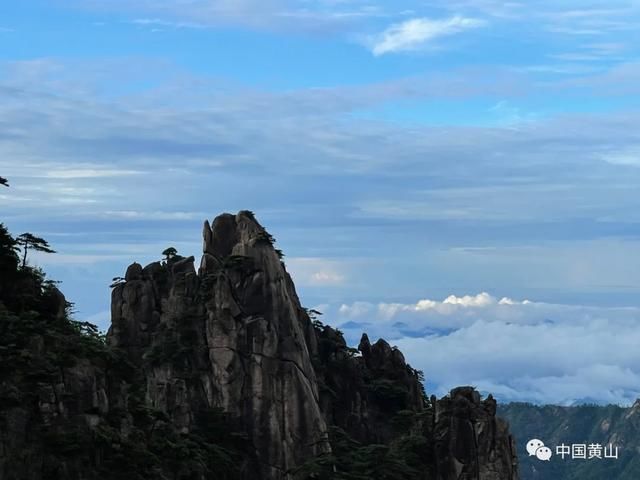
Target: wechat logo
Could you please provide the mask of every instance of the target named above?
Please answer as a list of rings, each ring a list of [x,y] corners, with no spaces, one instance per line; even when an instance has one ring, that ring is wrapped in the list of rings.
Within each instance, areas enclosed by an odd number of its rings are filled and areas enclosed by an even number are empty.
[[[529,456],[534,456],[538,459],[542,461],[550,461],[551,455],[552,457],[552,452],[550,448],[546,447],[542,441],[538,439],[531,439],[526,445],[527,452],[529,453]]]

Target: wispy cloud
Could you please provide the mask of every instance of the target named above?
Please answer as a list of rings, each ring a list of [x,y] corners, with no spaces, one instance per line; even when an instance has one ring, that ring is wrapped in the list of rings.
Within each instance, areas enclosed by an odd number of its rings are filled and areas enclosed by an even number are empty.
[[[615,151],[604,153],[601,158],[607,162],[616,165],[629,166],[633,166],[640,167],[640,146],[628,149],[621,151]]]
[[[170,212],[166,211],[145,211],[123,210],[106,210],[100,215],[106,218],[134,220],[160,220],[164,221],[179,220],[199,220],[207,218],[209,214],[205,212],[188,212],[174,211]]]
[[[142,173],[135,170],[95,169],[59,169],[61,170],[45,172],[40,176],[48,178],[63,179],[90,178],[112,177],[134,175]],[[33,175],[37,177],[39,175]]]
[[[330,286],[338,286],[343,284],[347,280],[346,265],[334,260],[323,258],[307,258],[296,257],[286,259],[287,268],[290,270],[292,277],[296,285],[309,287]]]
[[[176,0],[161,2],[142,0],[133,3],[122,0],[99,0],[83,1],[75,0],[80,7],[128,14],[134,18],[130,21],[154,30],[171,29],[233,27],[249,28],[259,31],[276,31],[306,36],[320,34],[334,38],[357,39],[377,55],[411,51],[442,45],[442,38],[491,24],[491,33],[484,38],[499,38],[513,44],[513,48],[524,49],[534,40],[547,47],[556,41],[568,52],[554,52],[563,55],[573,54],[571,49],[580,47],[581,42],[595,40],[606,43],[618,41],[634,49],[637,44],[633,35],[640,24],[640,6],[635,3],[622,0],[613,0],[604,8],[577,1],[555,2],[540,0],[503,2],[491,0],[463,0],[415,2],[411,0],[401,0],[393,4],[376,0],[365,2],[356,0],[311,2],[303,0],[192,0],[187,2]],[[474,50],[481,59],[488,54],[481,43],[474,43]],[[376,36],[371,34],[379,30],[383,19],[392,24]]]
[[[282,30],[303,32],[334,31],[343,29],[347,25],[359,22],[364,19],[386,16],[382,6],[374,4],[362,4],[358,2],[338,2],[326,1],[310,2],[303,0],[195,0],[187,2],[174,0],[159,3],[151,0],[140,0],[133,5],[125,0],[91,0],[91,2],[83,2],[82,7],[109,11],[116,10],[150,15],[133,20],[135,24],[159,28],[193,28],[226,26],[230,25],[248,27],[260,30]]]
[[[392,25],[380,34],[371,39],[371,49],[374,55],[379,56],[384,54],[419,50],[426,47],[435,39],[460,33],[464,31],[481,27],[486,25],[485,20],[455,16],[445,19],[416,18]]]
[[[180,22],[160,19],[158,18],[139,18],[131,21],[132,24],[147,27],[179,29],[187,28],[192,29],[201,29],[206,28],[205,26],[197,23],[189,22]]]
[[[73,254],[58,253],[46,256],[39,254],[32,255],[29,262],[34,265],[60,266],[92,265],[98,263],[105,263],[117,261],[125,262],[131,257],[128,255],[98,254]]]
[[[183,205],[168,205],[162,192],[183,184],[183,194],[194,199],[207,192],[202,175],[219,185],[229,181],[231,171],[252,175],[335,175],[336,169],[345,174],[391,175],[397,179],[439,177],[448,188],[410,188],[377,196],[359,194],[350,200],[352,218],[369,219],[489,221],[551,221],[577,215],[607,216],[632,200],[629,172],[621,170],[631,165],[614,152],[629,156],[640,142],[635,125],[638,115],[631,113],[532,118],[515,107],[511,99],[535,88],[521,76],[502,71],[459,71],[357,86],[270,92],[239,88],[221,90],[215,83],[188,82],[120,99],[85,95],[92,87],[73,89],[57,77],[66,67],[49,61],[20,65],[0,87],[2,124],[8,126],[0,136],[2,158],[20,158],[22,162],[5,162],[3,175],[23,178],[27,184],[50,182],[52,199],[82,189],[94,189],[86,195],[90,199],[98,189],[109,193],[106,211],[190,211]],[[502,120],[488,126],[431,126],[427,124],[405,129],[390,122],[371,122],[351,115],[379,104],[407,100],[471,98],[475,96],[498,96],[488,108]],[[566,88],[598,95],[616,94],[621,84],[637,89],[638,68],[629,67],[566,83]],[[593,182],[589,170],[597,169],[606,182]],[[117,193],[124,190],[132,192],[125,203]],[[83,72],[74,67],[77,83]],[[361,190],[366,192],[372,185],[362,185]],[[18,182],[14,194],[21,196]],[[144,180],[153,174],[153,183]],[[601,198],[597,204],[588,199]]]

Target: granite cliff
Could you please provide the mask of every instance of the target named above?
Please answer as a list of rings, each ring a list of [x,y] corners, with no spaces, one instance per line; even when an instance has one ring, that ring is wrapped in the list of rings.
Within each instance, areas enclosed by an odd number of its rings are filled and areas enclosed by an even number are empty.
[[[71,321],[64,296],[43,278],[16,291],[16,282],[5,275],[0,291],[2,376],[0,380],[0,480],[127,478],[282,480],[314,479],[518,480],[517,463],[513,441],[505,423],[497,417],[494,399],[483,400],[472,387],[459,387],[442,399],[426,397],[420,373],[407,364],[401,352],[382,339],[372,343],[365,334],[357,349],[348,347],[340,331],[320,323],[315,312],[303,309],[274,240],[249,211],[222,215],[204,226],[203,255],[197,271],[194,258],[168,254],[167,260],[142,266],[134,262],[112,288],[112,326],[104,338],[92,326]],[[35,270],[18,268],[9,249],[5,251],[2,270],[27,279]],[[30,300],[15,300],[27,290]]]
[[[247,214],[218,216],[211,227],[207,222],[204,228],[204,252],[199,270],[195,271],[193,258],[172,257],[165,265],[154,263],[144,268],[135,263],[128,268],[124,283],[114,288],[112,298],[112,326],[107,337],[110,344],[125,351],[135,364],[144,371],[146,394],[152,406],[166,412],[177,429],[189,432],[201,406],[215,406],[240,419],[254,446],[261,478],[287,478],[289,472],[308,458],[330,451],[325,422],[319,407],[317,382],[311,360],[316,348],[315,335],[309,318],[301,307],[290,279],[263,228]],[[166,351],[168,345],[176,348],[172,351]]]

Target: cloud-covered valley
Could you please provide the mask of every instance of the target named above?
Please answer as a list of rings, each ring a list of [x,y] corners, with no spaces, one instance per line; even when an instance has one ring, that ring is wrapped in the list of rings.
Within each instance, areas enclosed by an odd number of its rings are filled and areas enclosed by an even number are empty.
[[[401,349],[414,366],[425,371],[428,388],[442,394],[458,384],[473,385],[486,392],[491,392],[503,401],[526,401],[567,404],[586,402],[631,404],[640,396],[640,353],[637,348],[640,341],[640,309],[635,307],[604,307],[552,304],[496,297],[485,293],[459,297],[452,295],[442,300],[422,299],[413,304],[356,302],[326,309],[327,317],[340,327],[351,342],[356,344],[363,330],[373,339],[382,336]]]

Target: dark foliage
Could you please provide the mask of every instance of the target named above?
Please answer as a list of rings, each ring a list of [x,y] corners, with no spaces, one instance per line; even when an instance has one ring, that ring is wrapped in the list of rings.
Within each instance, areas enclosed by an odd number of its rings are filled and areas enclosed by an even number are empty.
[[[177,255],[178,251],[175,247],[167,247],[161,254],[165,256],[165,260],[168,261]]]
[[[400,437],[390,444],[371,444],[365,445],[352,439],[345,431],[337,427],[330,427],[329,432],[329,438],[332,448],[332,453],[311,460],[296,472],[296,478],[303,480],[369,480],[373,479],[392,480],[426,480],[433,478],[430,465],[424,461],[429,457],[425,454],[429,448],[428,441],[424,436],[408,434]]]
[[[24,261],[21,269],[16,246],[52,251],[46,242],[32,235],[22,235],[17,242],[0,223],[0,439],[16,419],[25,418],[30,430],[39,432],[26,446],[3,452],[6,465],[24,465],[36,458],[40,477],[52,480],[73,479],[142,480],[161,479],[184,480],[198,479],[235,480],[240,478],[240,466],[246,455],[246,440],[233,420],[222,411],[204,408],[199,411],[196,429],[186,434],[177,431],[164,413],[147,405],[143,394],[141,372],[131,364],[122,352],[108,345],[104,336],[94,324],[74,320],[71,316],[71,305],[40,269],[29,267]],[[69,387],[68,383],[88,379],[104,382],[114,395],[125,400],[124,405],[113,404],[105,411],[86,406],[81,393]],[[55,421],[45,420],[38,405],[49,395],[47,391],[62,396],[57,401],[64,406],[65,415],[58,414]],[[178,360],[181,352],[169,341],[156,354]],[[177,342],[189,342],[188,333],[180,331],[176,334]],[[87,415],[97,419],[92,428],[83,420]],[[114,284],[124,280],[116,278]]]
[[[261,244],[274,245],[276,241],[274,237],[265,230],[261,230],[256,236],[254,240],[256,244]]]

